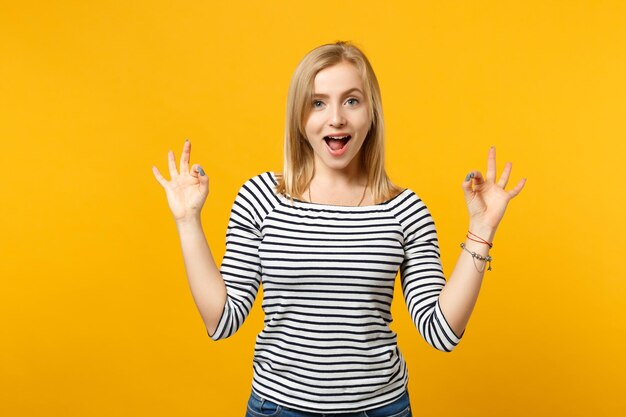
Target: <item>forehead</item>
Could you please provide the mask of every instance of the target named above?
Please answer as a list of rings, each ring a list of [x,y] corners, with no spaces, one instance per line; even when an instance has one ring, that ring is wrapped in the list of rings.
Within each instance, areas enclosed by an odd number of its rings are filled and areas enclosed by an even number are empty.
[[[353,64],[345,62],[344,62],[322,69],[315,76],[313,88],[313,94],[340,94],[345,92],[350,89],[357,88],[363,91],[363,83],[359,72]]]

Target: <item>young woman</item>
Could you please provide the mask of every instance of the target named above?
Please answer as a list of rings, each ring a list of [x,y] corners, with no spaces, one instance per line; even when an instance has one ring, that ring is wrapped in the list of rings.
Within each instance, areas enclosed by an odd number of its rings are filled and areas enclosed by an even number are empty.
[[[495,148],[489,150],[487,172],[471,171],[462,183],[469,214],[469,229],[455,268],[447,282],[444,276],[434,222],[424,202],[411,190],[393,185],[384,169],[384,123],[379,85],[369,61],[357,47],[344,41],[319,46],[306,55],[295,70],[289,90],[286,117],[284,166],[282,174],[269,171],[250,178],[240,189],[232,207],[226,237],[226,251],[221,267],[217,268],[201,227],[200,212],[208,193],[208,178],[198,163],[189,167],[191,143],[185,141],[178,173],[173,152],[169,151],[170,182],[153,166],[154,175],[164,189],[179,232],[189,284],[210,338],[217,340],[229,337],[243,324],[254,302],[259,286],[263,285],[265,326],[256,339],[252,387],[247,409],[247,416],[319,416],[337,412],[345,416],[410,416],[411,412],[407,388],[407,365],[397,345],[396,334],[390,328],[394,280],[399,270],[406,305],[418,331],[431,346],[447,353],[459,343],[476,301],[495,232],[509,201],[523,189],[524,179],[511,191],[505,191],[512,165],[507,163],[500,178],[496,180]]]

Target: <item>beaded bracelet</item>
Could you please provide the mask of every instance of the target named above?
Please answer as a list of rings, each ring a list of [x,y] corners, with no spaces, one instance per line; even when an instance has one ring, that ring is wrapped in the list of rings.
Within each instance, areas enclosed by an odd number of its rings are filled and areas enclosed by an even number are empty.
[[[462,248],[472,255],[474,263],[475,266],[479,273],[484,271],[484,265],[482,270],[480,270],[476,264],[476,259],[477,259],[489,262],[489,266],[487,270],[490,271],[492,270],[491,265],[492,257],[488,255],[486,257],[476,253],[470,251],[466,248],[464,243],[461,243],[460,246]]]

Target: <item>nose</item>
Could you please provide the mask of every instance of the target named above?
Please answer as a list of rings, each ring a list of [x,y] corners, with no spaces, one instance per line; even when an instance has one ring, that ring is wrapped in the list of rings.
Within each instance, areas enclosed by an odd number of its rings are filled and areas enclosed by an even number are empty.
[[[331,120],[331,126],[341,126],[345,124],[345,118],[341,106],[337,106],[336,108],[335,106],[333,111],[332,109]]]

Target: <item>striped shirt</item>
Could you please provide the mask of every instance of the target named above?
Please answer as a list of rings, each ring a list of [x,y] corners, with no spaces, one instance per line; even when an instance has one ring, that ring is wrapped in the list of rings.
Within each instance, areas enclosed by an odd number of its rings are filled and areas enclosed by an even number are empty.
[[[403,394],[408,382],[407,365],[398,347],[396,333],[389,328],[392,318],[390,311],[396,274],[400,271],[402,290],[411,317],[421,336],[433,347],[444,352],[450,352],[460,341],[448,324],[440,308],[438,297],[445,283],[434,222],[426,206],[414,192],[408,189],[380,204],[365,206],[341,206],[306,202],[275,193],[277,178],[273,172],[265,172],[246,181],[238,192],[231,210],[226,236],[226,250],[220,270],[227,288],[227,301],[212,340],[228,338],[239,329],[249,313],[262,283],[263,290],[264,329],[257,335],[254,353],[252,389],[260,396],[287,407],[318,413],[360,411],[392,403]]]

